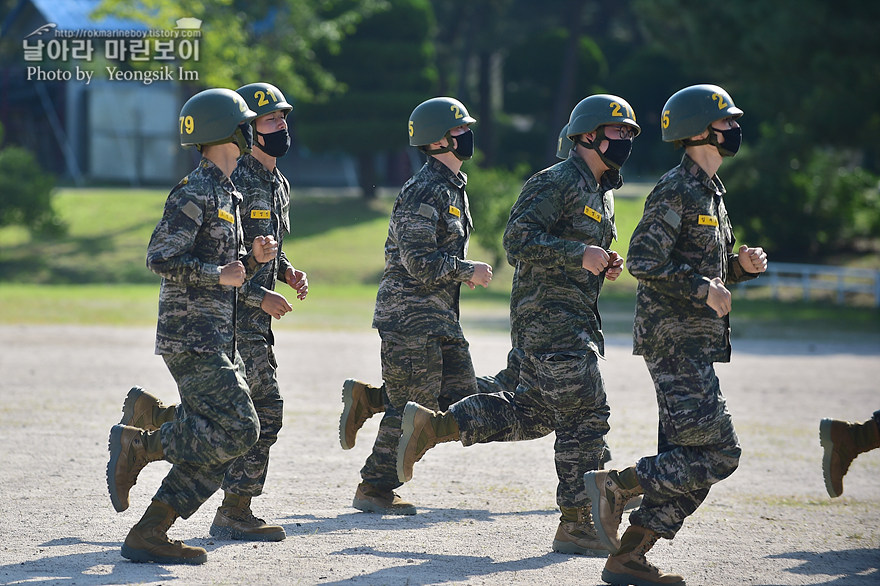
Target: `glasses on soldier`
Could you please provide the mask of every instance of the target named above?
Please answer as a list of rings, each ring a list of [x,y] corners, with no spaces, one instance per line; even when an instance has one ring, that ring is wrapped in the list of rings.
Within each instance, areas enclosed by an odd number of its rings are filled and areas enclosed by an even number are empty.
[[[620,139],[629,140],[634,138],[635,132],[633,128],[627,125],[605,125],[605,134],[606,138],[615,139]]]

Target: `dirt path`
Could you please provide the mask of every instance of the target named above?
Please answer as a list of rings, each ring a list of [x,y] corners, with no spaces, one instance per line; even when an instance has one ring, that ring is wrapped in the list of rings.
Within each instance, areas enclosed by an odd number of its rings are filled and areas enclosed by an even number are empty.
[[[207,531],[220,498],[216,495],[190,519],[177,521],[170,536],[209,549],[209,563],[194,568],[130,563],[119,555],[120,542],[142,513],[168,467],[164,462],[147,467],[132,492],[132,508],[115,514],[106,492],[107,432],[119,417],[122,399],[132,384],[141,384],[168,401],[176,401],[176,389],[161,359],[152,355],[153,329],[0,326],[0,583],[57,584],[177,583],[182,584],[599,584],[603,559],[555,554],[549,548],[557,521],[552,436],[537,441],[476,446],[440,445],[416,466],[415,478],[399,492],[419,506],[420,514],[405,519],[362,514],[349,507],[360,469],[375,436],[378,418],[367,423],[354,450],[341,451],[337,438],[341,382],[350,376],[379,381],[378,339],[375,333],[280,332],[277,347],[287,419],[273,453],[265,495],[255,500],[255,513],[284,526],[289,538],[271,545],[212,541]],[[822,482],[817,422],[825,416],[863,420],[880,407],[880,347],[875,343],[842,345],[738,340],[732,364],[717,368],[745,452],[738,472],[717,486],[673,542],[661,541],[650,556],[660,567],[686,575],[689,584],[810,584],[873,585],[880,583],[880,450],[859,457],[846,478],[844,497],[829,500]],[[611,343],[603,369],[612,410],[610,441],[616,465],[627,466],[656,445],[656,411],[652,385],[640,358],[631,356],[628,340]],[[469,335],[478,373],[494,373],[502,366],[509,342],[506,334]]]

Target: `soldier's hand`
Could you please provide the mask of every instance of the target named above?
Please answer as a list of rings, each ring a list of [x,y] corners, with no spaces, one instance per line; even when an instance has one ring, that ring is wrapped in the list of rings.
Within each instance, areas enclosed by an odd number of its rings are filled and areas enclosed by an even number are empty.
[[[611,257],[605,249],[589,244],[583,254],[582,261],[582,267],[597,276],[608,267],[609,263]]]
[[[707,303],[716,313],[718,317],[722,317],[730,313],[732,305],[730,292],[725,286],[723,282],[718,276],[711,280],[707,299]]]
[[[493,275],[491,266],[482,262],[474,262],[475,268],[473,276],[467,283],[470,288],[474,289],[476,285],[487,287],[491,281]]]
[[[260,263],[265,263],[270,261],[277,256],[278,245],[273,236],[269,235],[267,236],[257,236],[252,243],[252,249],[255,259]]]
[[[740,265],[746,272],[754,274],[765,272],[768,265],[766,252],[760,247],[750,248],[745,245],[741,245],[738,251],[738,257]]]
[[[285,277],[286,281],[290,287],[297,291],[297,298],[301,300],[305,299],[308,293],[308,285],[307,276],[305,272],[292,268],[288,268]]]
[[[604,276],[610,281],[615,281],[622,273],[623,269],[624,259],[616,251],[610,250],[609,253],[609,263]]]
[[[292,307],[283,295],[273,291],[267,291],[260,306],[262,310],[276,319],[280,319],[287,313],[292,311]]]
[[[220,269],[219,285],[239,287],[245,282],[245,267],[241,261],[234,261],[234,262],[221,266]]]

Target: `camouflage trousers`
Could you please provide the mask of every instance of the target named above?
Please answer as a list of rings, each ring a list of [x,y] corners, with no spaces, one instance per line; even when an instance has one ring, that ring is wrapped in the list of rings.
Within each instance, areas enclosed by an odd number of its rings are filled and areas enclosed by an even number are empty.
[[[644,358],[655,385],[659,414],[658,455],[640,459],[636,467],[638,478],[645,492],[642,506],[630,515],[631,523],[654,531],[668,539],[672,539],[681,527],[685,518],[694,513],[707,496],[711,486],[731,475],[738,466],[741,449],[712,363],[683,357]]]
[[[403,409],[408,401],[414,401],[432,410],[446,410],[449,405],[465,397],[477,393],[476,379],[469,351],[469,345],[462,334],[455,336],[413,336],[381,331],[381,361],[385,395],[387,399],[386,406],[372,451],[361,471],[363,481],[388,491],[401,486],[397,476],[396,460],[397,448],[400,439]]]
[[[244,366],[241,358],[236,352],[233,359],[225,352],[212,353],[187,352],[162,356],[178,386],[181,402],[174,421],[164,423],[159,431],[165,457],[173,465],[153,498],[170,506],[183,518],[188,518],[212,495],[217,491],[231,462],[245,453],[259,439],[260,423],[243,376]]]
[[[524,353],[517,391],[473,395],[449,408],[459,426],[462,445],[466,446],[478,443],[535,439],[556,431],[555,460],[558,480],[557,504],[566,507],[584,507],[589,501],[583,481],[583,473],[599,468],[604,448],[604,436],[609,431],[608,420],[610,413],[596,355],[588,350],[551,353]]]
[[[261,494],[267,475],[270,448],[277,440],[278,434],[282,426],[283,404],[276,376],[277,364],[272,347],[267,342],[240,340],[238,349],[244,363],[248,387],[260,424],[259,440],[243,455],[234,460],[227,470],[222,485],[223,490],[242,496],[257,496]]]

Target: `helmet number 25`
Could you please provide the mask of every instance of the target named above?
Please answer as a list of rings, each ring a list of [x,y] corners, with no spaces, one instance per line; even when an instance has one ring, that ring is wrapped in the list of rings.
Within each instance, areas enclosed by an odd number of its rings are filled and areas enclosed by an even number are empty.
[[[191,115],[185,116],[179,116],[180,128],[180,133],[192,134],[194,130],[194,121]]]

